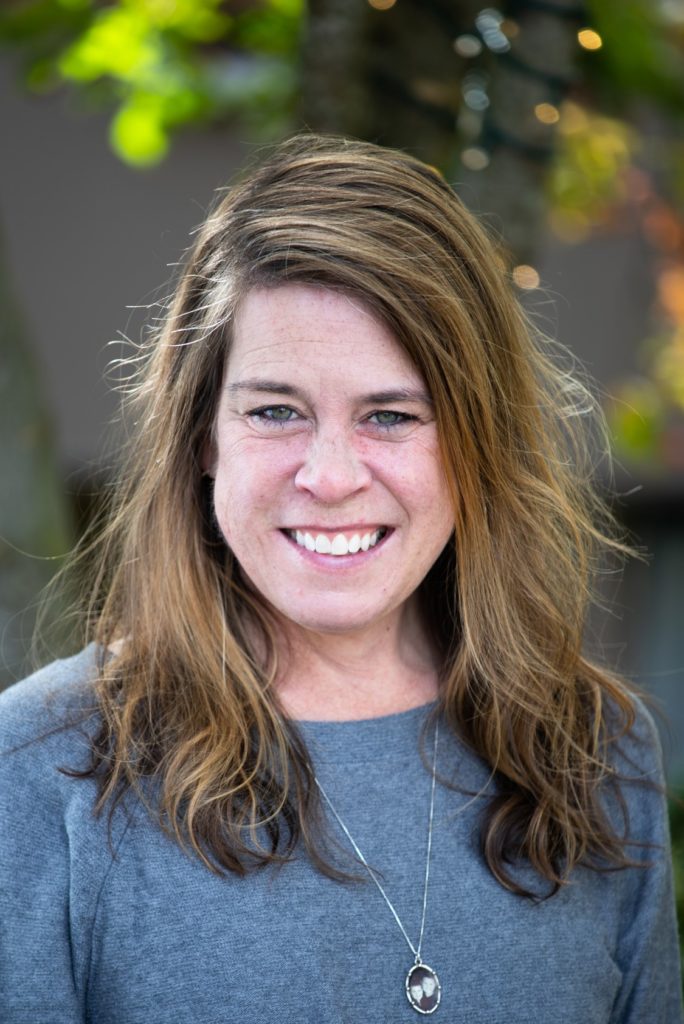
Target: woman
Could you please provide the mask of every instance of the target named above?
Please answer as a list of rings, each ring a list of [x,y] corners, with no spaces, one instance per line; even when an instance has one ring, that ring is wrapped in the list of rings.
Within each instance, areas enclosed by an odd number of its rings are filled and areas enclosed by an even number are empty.
[[[582,655],[581,635],[599,555],[627,552],[591,489],[583,424],[587,394],[533,337],[493,246],[438,173],[408,156],[359,142],[305,136],[289,141],[227,194],[198,235],[161,332],[132,364],[134,440],[97,546],[99,565],[86,616],[90,646],[9,690],[2,698],[1,1018],[8,1022],[65,1022],[395,1021],[433,1012],[448,1022],[603,1024],[673,1024],[681,1019],[671,876],[658,744],[650,717],[623,682]]]

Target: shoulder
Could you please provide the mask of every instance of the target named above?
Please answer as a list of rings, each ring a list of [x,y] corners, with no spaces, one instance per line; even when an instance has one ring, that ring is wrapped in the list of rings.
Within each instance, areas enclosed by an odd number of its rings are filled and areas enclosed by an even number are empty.
[[[634,845],[628,851],[629,855],[641,859],[648,859],[644,850],[641,857],[635,846],[641,843],[669,850],[669,842],[667,814],[667,794],[661,741],[653,713],[641,697],[630,693],[634,716],[633,724],[627,729],[616,706],[612,704],[607,707],[604,723],[608,752],[607,759],[611,770],[608,805],[609,813],[619,832],[629,838]]]
[[[98,659],[95,646],[91,645],[76,655],[50,664],[0,693],[0,785],[7,799],[12,791],[30,789],[42,800],[47,794],[60,792],[68,780],[59,768],[80,770],[86,767],[90,752],[90,740],[100,720],[95,697],[94,684],[98,675]]]
[[[56,874],[61,860],[65,871],[76,851],[90,848],[96,826],[97,780],[79,775],[91,767],[92,739],[99,729],[101,719],[96,703],[94,685],[98,675],[98,663],[95,646],[90,646],[75,656],[52,663],[0,694],[0,884],[5,877],[2,872],[16,873],[18,863],[35,868],[38,839]]]
[[[616,775],[629,782],[646,782],[650,781],[660,784],[664,779],[663,757],[662,746],[654,714],[643,697],[630,693],[629,698],[633,711],[633,722],[628,724],[614,701],[609,702],[606,707],[604,718],[605,737],[608,744],[610,765]]]
[[[99,666],[95,645],[91,645],[74,656],[53,662],[0,693],[0,754],[40,739],[55,730],[62,730],[79,725],[95,714],[96,708],[93,685],[98,676]]]

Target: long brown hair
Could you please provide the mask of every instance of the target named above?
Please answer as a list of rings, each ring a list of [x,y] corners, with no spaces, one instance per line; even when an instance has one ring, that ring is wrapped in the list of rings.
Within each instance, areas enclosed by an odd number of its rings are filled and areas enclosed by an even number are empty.
[[[595,405],[589,392],[531,325],[513,291],[504,258],[440,174],[408,155],[362,142],[307,134],[287,141],[225,194],[198,234],[160,331],[131,359],[130,413],[134,434],[97,543],[97,569],[86,616],[88,638],[114,653],[104,664],[96,687],[102,726],[94,741],[90,771],[100,781],[100,809],[131,789],[144,796],[151,776],[159,821],[214,870],[239,872],[287,856],[301,839],[320,870],[335,873],[326,857],[309,754],[281,710],[273,687],[279,664],[273,624],[259,594],[250,588],[212,520],[210,484],[202,472],[201,450],[212,430],[236,306],[251,287],[310,282],[358,296],[391,330],[423,375],[434,400],[442,455],[455,509],[453,539],[421,587],[442,662],[441,706],[452,728],[490,765],[500,785],[482,817],[482,852],[500,883],[524,895],[509,866],[523,856],[554,889],[563,884],[576,864],[625,866],[623,843],[602,811],[601,786],[611,775],[611,743],[634,725],[634,705],[625,683],[582,655],[582,634],[598,571],[606,554],[619,558],[630,552],[595,487],[587,415]]]

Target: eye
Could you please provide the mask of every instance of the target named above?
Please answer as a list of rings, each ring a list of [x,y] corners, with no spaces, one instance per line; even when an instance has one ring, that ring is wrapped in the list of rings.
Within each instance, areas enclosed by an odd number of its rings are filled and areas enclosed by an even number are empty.
[[[295,410],[290,407],[283,405],[274,405],[259,408],[248,412],[248,416],[258,422],[270,424],[285,424],[295,419],[299,418]]]
[[[380,410],[371,414],[367,419],[382,429],[389,430],[412,422],[416,422],[418,418],[416,416],[390,410]]]

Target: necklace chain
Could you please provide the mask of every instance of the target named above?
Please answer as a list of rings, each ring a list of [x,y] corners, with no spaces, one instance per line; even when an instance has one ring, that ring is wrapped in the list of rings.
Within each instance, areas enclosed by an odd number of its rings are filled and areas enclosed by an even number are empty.
[[[439,730],[439,722],[437,719],[435,727],[430,802],[429,810],[428,833],[423,900],[420,934],[417,949],[412,943],[397,912],[378,878],[331,801],[323,786],[314,774],[314,779],[321,793],[330,809],[352,846],[359,859],[365,867],[381,894],[403,935],[415,959],[415,965],[421,964],[421,953],[426,919],[433,827],[437,753]]]

